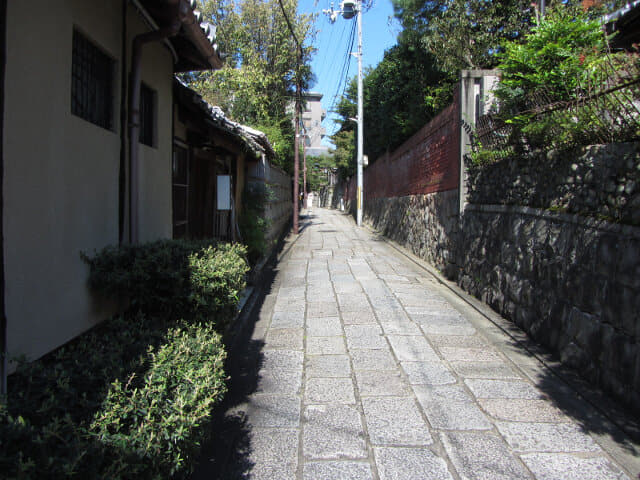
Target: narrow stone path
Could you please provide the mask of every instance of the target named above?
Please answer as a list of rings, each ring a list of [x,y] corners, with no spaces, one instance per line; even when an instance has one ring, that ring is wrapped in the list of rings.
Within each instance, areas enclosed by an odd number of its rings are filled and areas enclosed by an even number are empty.
[[[472,318],[446,294],[435,277],[364,228],[356,228],[351,217],[332,210],[315,209],[309,213],[300,237],[287,245],[271,290],[264,302],[251,339],[260,355],[254,385],[241,403],[228,412],[242,422],[242,441],[233,436],[230,459],[220,478],[332,480],[451,479],[610,479],[615,480],[636,478],[634,446],[621,437],[612,441],[622,454],[622,462],[600,446],[612,438],[606,431],[591,432],[582,416],[588,408],[560,381],[546,376],[534,357],[514,349],[498,347],[511,344],[495,326]]]

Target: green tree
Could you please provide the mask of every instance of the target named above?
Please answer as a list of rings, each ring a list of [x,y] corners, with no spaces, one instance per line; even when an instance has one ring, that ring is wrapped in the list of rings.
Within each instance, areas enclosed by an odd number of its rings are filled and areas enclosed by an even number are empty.
[[[436,67],[434,57],[412,41],[410,36],[399,39],[399,43],[385,52],[383,59],[375,68],[366,70],[363,82],[364,94],[364,152],[372,163],[387,151],[392,151],[422,127],[442,109],[450,103],[452,98],[453,84],[449,75]],[[337,106],[339,129],[332,139],[336,147],[336,160],[341,176],[350,176],[355,171],[356,159],[356,146],[354,142],[357,125],[352,119],[357,116],[357,85],[355,76],[348,85],[344,96]]]
[[[294,94],[296,83],[306,88],[312,79],[310,64],[313,49],[310,45],[315,33],[313,16],[297,14],[297,0],[281,0],[297,38],[303,44],[300,50],[290,30],[278,0],[201,0],[203,15],[216,26],[219,47],[226,59],[224,67],[218,71],[202,73],[186,77],[192,87],[199,91],[208,102],[219,106],[234,120],[265,130],[271,141],[281,145],[276,147],[276,163],[290,172],[292,166],[293,148],[293,137],[291,133],[291,114],[287,112],[287,106]],[[288,142],[290,147],[281,144]]]
[[[368,72],[364,80],[364,134],[365,152],[373,162],[386,151],[392,151],[429,121],[439,111],[450,103],[452,87],[446,74],[436,67],[433,56],[417,46],[411,44],[406,40],[401,40],[397,45],[386,51],[383,60],[373,69]]]
[[[326,155],[314,156],[307,156],[307,191],[319,191],[324,186],[328,185],[328,172],[336,168],[336,163],[333,155],[325,154]]]
[[[404,29],[402,35],[414,41],[419,40],[426,51],[431,52],[442,69],[456,77],[460,69],[490,68],[496,65],[495,53],[500,51],[503,41],[517,39],[528,31],[534,18],[531,0],[446,0],[438,2],[430,0],[392,0],[396,16],[400,21]]]

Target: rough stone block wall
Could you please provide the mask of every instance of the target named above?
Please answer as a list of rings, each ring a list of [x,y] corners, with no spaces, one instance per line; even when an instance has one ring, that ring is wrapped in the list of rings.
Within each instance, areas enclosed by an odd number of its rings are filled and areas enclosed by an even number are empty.
[[[476,204],[501,204],[527,206],[569,213],[577,213],[640,226],[640,142],[585,146],[570,152],[553,151],[536,153],[532,157],[508,159],[483,167],[468,165],[468,202]]]
[[[450,190],[445,192],[389,198],[374,198],[365,202],[364,215],[364,221],[369,224],[389,238],[404,246],[418,256],[428,261],[442,271],[448,273],[452,271],[452,245],[458,225],[458,190]]]
[[[460,268],[458,282],[462,288],[486,302],[495,310],[516,323],[535,339],[558,353],[562,362],[574,368],[593,383],[601,385],[636,411],[640,410],[640,228],[616,224],[576,215],[559,214],[525,207],[505,206],[469,205],[464,212],[461,224],[462,235],[454,248]]]

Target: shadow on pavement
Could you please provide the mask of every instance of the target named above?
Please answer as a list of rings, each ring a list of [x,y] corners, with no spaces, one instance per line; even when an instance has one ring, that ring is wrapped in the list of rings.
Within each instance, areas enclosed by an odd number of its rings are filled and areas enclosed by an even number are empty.
[[[252,339],[255,325],[259,318],[260,312],[265,305],[265,298],[271,292],[276,273],[274,259],[265,265],[259,293],[246,322],[233,341],[233,346],[228,353],[228,357],[225,367],[228,377],[228,391],[223,402],[216,409],[211,426],[211,439],[203,445],[198,463],[191,480],[240,479],[247,478],[253,466],[249,460],[251,452],[251,425],[248,424],[245,412],[249,395],[256,391],[259,379],[258,372],[262,362],[264,341]]]

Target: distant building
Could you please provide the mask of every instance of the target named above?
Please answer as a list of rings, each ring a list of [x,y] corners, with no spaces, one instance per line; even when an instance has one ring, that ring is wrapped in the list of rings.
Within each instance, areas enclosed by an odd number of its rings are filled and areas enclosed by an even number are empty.
[[[322,140],[326,135],[326,129],[321,125],[326,116],[326,110],[323,110],[321,103],[322,94],[315,92],[308,92],[303,94],[304,107],[302,115],[302,119],[304,127],[306,155],[311,156],[319,156],[324,154],[328,154],[329,147],[322,145]]]

